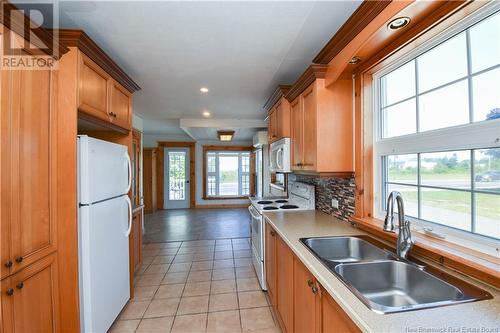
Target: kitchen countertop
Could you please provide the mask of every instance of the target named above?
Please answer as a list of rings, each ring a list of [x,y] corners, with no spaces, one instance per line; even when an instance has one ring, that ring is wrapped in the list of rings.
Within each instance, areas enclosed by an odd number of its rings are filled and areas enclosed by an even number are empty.
[[[478,282],[458,273],[446,269],[438,268],[488,291],[493,295],[493,299],[428,309],[388,314],[377,314],[366,306],[298,240],[303,237],[361,235],[370,235],[365,232],[333,217],[319,211],[307,211],[285,212],[280,211],[276,212],[265,212],[264,215],[275,230],[297,256],[316,278],[323,287],[344,310],[363,332],[371,332],[500,332],[500,290]],[[427,263],[428,261],[418,258]]]

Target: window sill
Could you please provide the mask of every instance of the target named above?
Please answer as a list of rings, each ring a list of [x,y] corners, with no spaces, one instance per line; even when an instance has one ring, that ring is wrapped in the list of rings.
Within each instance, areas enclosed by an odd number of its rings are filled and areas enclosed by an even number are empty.
[[[421,234],[413,233],[412,236],[415,243],[413,250],[413,254],[427,258],[442,265],[456,270],[496,287],[500,287],[500,258],[481,253],[444,240],[441,240]],[[397,237],[397,233],[387,233],[382,230],[383,221],[375,218],[366,218],[352,217],[351,220],[357,224],[359,228],[387,241],[395,241]]]
[[[203,200],[236,200],[247,199],[250,197],[246,196],[222,196],[217,197],[211,196],[203,196]]]

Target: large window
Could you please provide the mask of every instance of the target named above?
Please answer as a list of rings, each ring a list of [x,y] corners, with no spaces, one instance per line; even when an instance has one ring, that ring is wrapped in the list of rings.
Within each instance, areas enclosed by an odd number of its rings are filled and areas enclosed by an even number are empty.
[[[230,197],[241,197],[250,195],[250,151],[207,151],[205,154],[206,172],[205,197],[210,198],[214,198],[221,197],[225,198]]]
[[[375,75],[376,117],[376,138],[374,147],[377,164],[376,186],[378,190],[376,205],[380,215],[384,214],[386,199],[391,190],[401,192],[405,201],[406,214],[418,221],[436,226],[445,232],[455,230],[500,239],[500,14],[490,12],[475,15],[415,51],[400,62],[383,69]]]

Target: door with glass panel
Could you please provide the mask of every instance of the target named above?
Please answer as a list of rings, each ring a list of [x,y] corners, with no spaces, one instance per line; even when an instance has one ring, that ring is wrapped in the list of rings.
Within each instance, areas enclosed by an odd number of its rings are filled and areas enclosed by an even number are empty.
[[[164,209],[171,209],[190,208],[190,195],[189,176],[190,172],[189,167],[189,148],[181,148],[171,149],[165,149],[164,158]]]

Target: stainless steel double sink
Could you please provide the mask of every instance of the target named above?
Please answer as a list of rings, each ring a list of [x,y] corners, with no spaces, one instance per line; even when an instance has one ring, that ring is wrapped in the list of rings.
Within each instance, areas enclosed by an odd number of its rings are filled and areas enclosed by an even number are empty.
[[[325,237],[303,238],[299,240],[370,309],[378,313],[393,313],[455,304],[492,298],[491,294],[479,288],[443,272],[415,261],[399,260],[390,249],[382,243],[369,236],[362,235],[360,236],[338,237]]]

